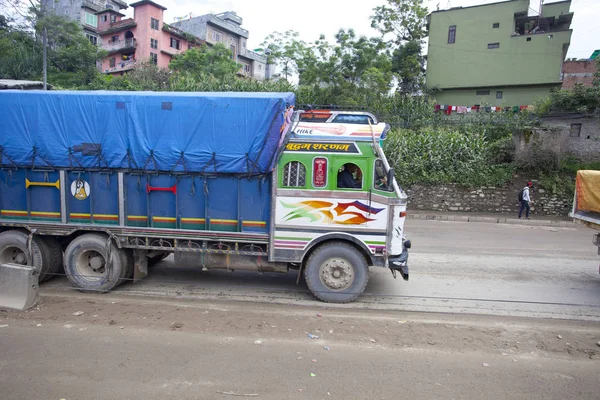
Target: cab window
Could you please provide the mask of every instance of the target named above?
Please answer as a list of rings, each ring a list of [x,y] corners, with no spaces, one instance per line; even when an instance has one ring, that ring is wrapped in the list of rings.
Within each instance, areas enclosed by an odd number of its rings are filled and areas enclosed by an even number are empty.
[[[337,123],[358,124],[363,124],[368,125],[369,123],[374,124],[373,119],[367,115],[359,115],[343,114],[339,114],[334,118],[333,123]]]
[[[356,164],[350,163],[346,163],[338,170],[337,181],[337,189],[362,189],[363,182],[363,176],[362,171]]]
[[[304,165],[300,162],[296,161],[292,161],[287,163],[284,167],[283,180],[283,187],[306,187],[306,169]]]
[[[373,179],[375,189],[387,191],[391,191],[391,183],[387,183],[387,176],[383,161],[379,159],[375,161],[374,172],[374,181]]]

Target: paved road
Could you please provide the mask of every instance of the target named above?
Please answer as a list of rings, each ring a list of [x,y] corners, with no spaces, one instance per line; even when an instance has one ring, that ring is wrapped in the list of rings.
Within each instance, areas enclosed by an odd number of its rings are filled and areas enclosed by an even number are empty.
[[[372,269],[370,282],[364,295],[356,303],[334,307],[389,309],[393,310],[449,312],[575,319],[600,321],[600,276],[597,271],[600,258],[591,242],[593,231],[586,228],[560,228],[523,226],[519,225],[408,220],[406,230],[413,243],[410,260],[411,276],[409,282],[393,279],[389,270]],[[284,275],[218,271],[201,272],[197,269],[176,266],[170,258],[153,268],[150,276],[140,283],[121,285],[119,292],[132,294],[202,299],[229,299],[310,305],[324,305],[314,300],[303,284],[297,287],[295,271]],[[44,293],[59,293],[70,288],[65,278],[44,285]]]
[[[39,306],[25,313],[0,311],[0,386],[2,399],[58,400],[125,399],[153,400],[176,399],[238,399],[230,393],[252,395],[258,399],[475,399],[597,399],[600,358],[600,326],[597,322],[473,315],[461,315],[391,311],[345,310],[286,305],[134,297],[116,293],[100,296],[73,292],[51,297],[44,296]],[[319,337],[310,340],[308,332]]]

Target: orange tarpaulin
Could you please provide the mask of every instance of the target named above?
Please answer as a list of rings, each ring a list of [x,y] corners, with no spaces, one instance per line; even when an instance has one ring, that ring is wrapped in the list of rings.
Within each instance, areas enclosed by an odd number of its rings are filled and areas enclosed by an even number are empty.
[[[576,202],[576,211],[596,212],[600,213],[600,171],[588,170],[581,170],[577,172],[576,185],[576,191],[577,195]]]

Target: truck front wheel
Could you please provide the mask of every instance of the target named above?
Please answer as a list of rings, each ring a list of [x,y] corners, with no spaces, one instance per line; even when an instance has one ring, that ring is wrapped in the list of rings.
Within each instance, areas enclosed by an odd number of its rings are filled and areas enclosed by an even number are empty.
[[[110,264],[109,262],[107,242],[107,237],[99,234],[85,234],[73,240],[68,246],[65,252],[64,262],[66,275],[73,285],[82,291],[89,292],[105,292],[109,291],[119,284],[120,280],[126,275],[125,271],[127,267],[125,264],[127,259],[112,241],[110,243]]]
[[[347,303],[354,300],[362,294],[368,284],[368,266],[364,256],[354,246],[340,242],[331,242],[320,246],[312,252],[305,266],[305,279],[308,287],[315,296],[325,302]]]

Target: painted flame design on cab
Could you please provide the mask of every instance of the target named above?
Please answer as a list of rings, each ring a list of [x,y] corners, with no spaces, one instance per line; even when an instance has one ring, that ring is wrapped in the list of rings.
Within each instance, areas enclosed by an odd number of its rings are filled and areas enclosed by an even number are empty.
[[[328,224],[355,225],[360,225],[375,220],[364,215],[367,214],[377,214],[385,209],[374,208],[357,201],[347,203],[343,203],[314,200],[310,200],[292,204],[287,204],[282,201],[281,204],[287,208],[294,208],[283,218],[287,222],[295,219],[306,218],[311,222],[316,222]],[[347,210],[352,207],[358,211]]]

